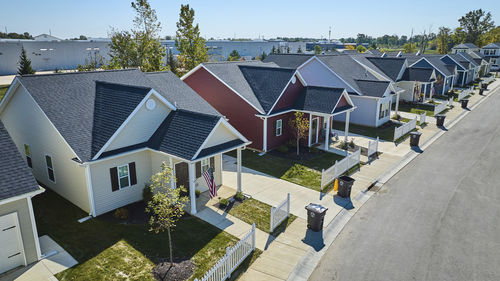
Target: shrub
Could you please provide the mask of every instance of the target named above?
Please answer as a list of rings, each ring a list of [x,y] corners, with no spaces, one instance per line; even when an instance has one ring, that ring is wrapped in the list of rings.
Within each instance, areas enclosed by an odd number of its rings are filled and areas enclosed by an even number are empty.
[[[220,199],[219,203],[219,207],[222,208],[226,208],[229,204],[229,200],[225,198],[221,198],[223,199]]]
[[[143,195],[143,200],[146,204],[151,200],[153,195],[150,186],[150,184],[145,184],[145,186],[143,190],[142,197]]]
[[[340,146],[341,149],[346,150],[348,148],[348,144],[344,141],[341,141]]]
[[[234,196],[235,200],[238,200],[236,201],[242,202],[245,198],[244,194],[241,192],[237,192]]]
[[[195,195],[197,199],[201,194],[201,191],[199,190],[195,190]]]
[[[355,148],[355,146],[354,139],[350,139],[352,140],[349,142],[349,147],[354,148]]]
[[[309,150],[310,153],[314,153],[315,154],[319,152],[319,149],[317,147],[313,146],[314,147],[310,147]]]
[[[392,119],[396,120],[400,120],[401,118],[402,117],[398,114],[394,114],[396,115],[393,115]]]
[[[129,213],[128,209],[122,207],[115,210],[114,215],[114,216],[116,219],[125,220],[129,217]]]
[[[289,150],[288,146],[284,144],[283,144],[278,147],[278,151],[282,153],[287,153]]]

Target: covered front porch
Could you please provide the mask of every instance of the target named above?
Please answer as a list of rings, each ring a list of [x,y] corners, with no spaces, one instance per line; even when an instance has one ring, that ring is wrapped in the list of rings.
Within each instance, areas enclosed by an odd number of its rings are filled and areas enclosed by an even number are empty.
[[[350,113],[355,109],[350,107],[350,109],[341,111],[333,114],[309,113],[309,127],[307,143],[308,148],[314,146],[326,151],[335,153],[340,154],[338,150],[332,150],[330,145],[334,142],[341,141],[338,134],[336,134],[333,125],[335,115],[345,114],[345,120],[344,137],[343,141],[347,143],[348,141],[349,131]]]

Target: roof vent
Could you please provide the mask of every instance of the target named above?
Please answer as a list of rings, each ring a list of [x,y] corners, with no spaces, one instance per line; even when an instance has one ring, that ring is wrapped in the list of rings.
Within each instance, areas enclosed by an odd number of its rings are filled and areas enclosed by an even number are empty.
[[[156,103],[154,99],[149,99],[148,101],[147,99],[146,105],[146,109],[150,111],[154,110],[156,106]]]

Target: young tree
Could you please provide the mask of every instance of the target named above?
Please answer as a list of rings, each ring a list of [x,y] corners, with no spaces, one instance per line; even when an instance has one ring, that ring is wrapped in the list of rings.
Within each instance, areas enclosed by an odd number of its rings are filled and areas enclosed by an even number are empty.
[[[352,45],[345,45],[344,49],[345,48],[347,50],[355,50],[355,47]]]
[[[267,54],[263,51],[260,57],[260,60],[263,61],[267,56]]]
[[[495,25],[490,12],[483,11],[482,9],[477,9],[479,10],[474,10],[470,11],[464,16],[459,19],[460,27],[464,30],[465,34],[466,41],[476,44],[480,38],[481,35],[487,32],[492,29]]]
[[[119,31],[113,30],[111,33],[111,42],[109,46],[110,50],[109,53],[110,59],[108,67],[112,69],[122,68],[139,67],[137,49],[136,43],[130,32],[126,31]]]
[[[29,74],[34,74],[35,72],[31,65],[31,61],[27,56],[26,52],[23,46],[22,47],[21,53],[20,57],[19,62],[18,74],[22,75]]]
[[[273,44],[271,51],[272,54],[275,54],[276,53],[276,49],[274,45]]]
[[[290,53],[291,51],[290,47],[288,46],[287,45],[286,52],[286,53]]]
[[[441,54],[447,54],[449,50],[449,48],[451,41],[451,37],[450,32],[451,32],[450,28],[444,27],[440,27],[439,30],[436,40],[437,42],[437,52]]]
[[[228,57],[228,61],[235,61],[240,60],[241,57],[237,50],[233,50],[229,55]]]
[[[168,53],[167,59],[167,63],[169,70],[173,73],[177,75],[177,62],[175,58],[171,49],[169,49],[167,53]]]
[[[367,48],[362,45],[358,45],[356,48],[356,49],[359,53],[363,53],[366,52]]]
[[[199,64],[208,61],[208,50],[205,44],[205,39],[200,36],[199,26],[198,24],[194,25],[194,21],[195,11],[188,5],[181,5],[180,16],[177,26],[175,46],[179,50],[178,61],[182,69],[181,74],[185,73],[197,66]]]
[[[298,111],[294,114],[294,118],[289,120],[289,126],[291,127],[293,135],[294,135],[296,139],[297,153],[297,157],[299,154],[299,141],[307,135],[309,128],[309,119],[304,117],[304,113]]]
[[[321,54],[322,50],[322,49],[319,45],[315,45],[314,48],[314,53],[317,54]]]
[[[184,215],[184,207],[188,201],[188,197],[181,196],[181,192],[185,192],[184,187],[176,188],[175,189],[171,188],[172,176],[172,168],[168,167],[164,162],[161,166],[161,171],[152,176],[150,185],[144,188],[151,188],[152,199],[147,203],[146,212],[151,214],[149,223],[150,227],[150,231],[153,231],[157,234],[166,230],[168,235],[170,262],[173,266],[173,257],[171,233],[172,229],[176,226],[176,222]]]
[[[301,46],[299,46],[297,50],[297,53],[303,53]]]
[[[403,52],[406,53],[415,53],[417,49],[417,47],[415,43],[407,43],[403,45]]]

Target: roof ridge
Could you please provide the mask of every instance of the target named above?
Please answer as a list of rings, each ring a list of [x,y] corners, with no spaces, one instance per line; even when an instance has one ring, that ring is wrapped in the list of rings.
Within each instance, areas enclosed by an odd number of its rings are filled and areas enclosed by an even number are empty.
[[[67,75],[85,74],[94,73],[114,72],[126,71],[141,70],[138,68],[128,68],[126,69],[117,69],[103,70],[83,71],[66,72],[58,73],[53,73],[33,74],[29,74],[21,75],[17,74],[16,77],[33,77],[48,76]]]
[[[114,85],[129,87],[133,88],[146,89],[150,89],[148,90],[154,89],[151,87],[143,86],[127,84],[121,83],[111,82],[99,80],[95,80],[95,83]]]
[[[183,112],[191,114],[200,115],[215,118],[219,119],[223,117],[222,116],[216,115],[205,113],[190,110],[182,109],[178,109],[172,112]]]
[[[251,68],[260,68],[276,70],[284,70],[289,71],[289,70],[293,71],[297,70],[295,68],[283,67],[270,67],[266,66],[252,65],[238,65],[238,67]]]
[[[268,62],[264,62],[259,60],[254,59],[254,60],[236,61],[216,61],[204,62],[201,64],[237,64],[241,63],[256,62],[260,62],[264,64],[272,64]]]
[[[390,81],[379,80],[375,80],[361,79],[353,79],[356,81],[372,82],[377,82],[390,83]]]
[[[318,86],[309,85],[304,88],[311,88],[326,89],[331,89],[342,90],[342,91],[347,89],[339,87],[334,87]]]

